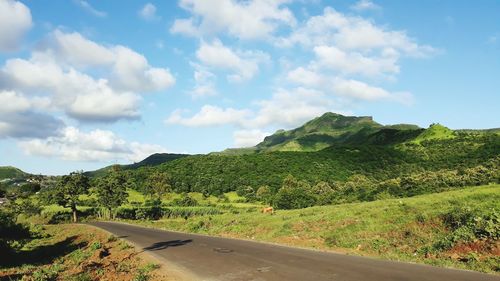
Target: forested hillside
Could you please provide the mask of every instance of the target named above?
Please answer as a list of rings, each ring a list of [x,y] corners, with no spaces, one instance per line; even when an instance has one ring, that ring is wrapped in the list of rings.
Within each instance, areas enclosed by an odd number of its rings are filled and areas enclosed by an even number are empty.
[[[231,191],[237,191],[248,198],[255,198],[261,187],[275,195],[283,185],[284,179],[291,175],[305,190],[313,190],[319,184],[328,186],[329,196],[324,203],[363,200],[372,200],[381,196],[396,196],[401,197],[444,190],[451,187],[499,182],[500,149],[500,135],[495,131],[477,131],[469,130],[453,131],[439,124],[434,124],[425,130],[413,125],[403,125],[384,126],[375,122],[369,117],[347,117],[329,112],[292,131],[280,131],[266,139],[254,148],[228,153],[190,156],[167,162],[154,167],[145,167],[129,170],[128,174],[133,180],[135,188],[141,191],[143,184],[152,172],[161,171],[168,175],[170,184],[176,192],[199,192],[216,195]],[[279,151],[287,147],[320,147],[328,143],[329,146],[320,150]]]

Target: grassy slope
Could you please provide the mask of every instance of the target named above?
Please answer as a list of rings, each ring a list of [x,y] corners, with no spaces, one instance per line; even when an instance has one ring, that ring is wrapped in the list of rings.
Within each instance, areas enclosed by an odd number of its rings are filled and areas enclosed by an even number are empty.
[[[275,215],[271,215],[254,212],[244,212],[237,215],[229,213],[207,217],[198,217],[187,219],[167,219],[154,222],[138,221],[132,222],[145,225],[180,231],[201,233],[220,236],[253,239],[296,246],[338,251],[362,255],[377,256],[394,260],[399,260],[491,272],[500,270],[498,253],[500,246],[498,241],[493,241],[493,248],[488,251],[479,253],[481,261],[470,259],[463,261],[458,260],[467,255],[461,248],[453,248],[449,251],[427,254],[422,251],[425,246],[430,247],[449,233],[439,217],[458,206],[466,206],[483,209],[494,208],[498,209],[500,200],[500,185],[488,185],[490,186],[474,187],[435,194],[425,195],[402,199],[394,199],[329,206],[320,206],[297,210],[277,211]]]
[[[17,178],[22,177],[27,175],[26,173],[17,168],[9,166],[1,166],[0,169],[0,180],[10,178]]]
[[[27,243],[19,253],[11,257],[2,256],[1,259],[5,258],[5,262],[0,263],[0,280],[38,280],[100,280],[107,278],[106,280],[167,280],[165,275],[157,271],[158,266],[147,262],[134,248],[123,241],[119,240],[103,231],[82,225],[59,225],[42,227],[38,233],[42,236]]]

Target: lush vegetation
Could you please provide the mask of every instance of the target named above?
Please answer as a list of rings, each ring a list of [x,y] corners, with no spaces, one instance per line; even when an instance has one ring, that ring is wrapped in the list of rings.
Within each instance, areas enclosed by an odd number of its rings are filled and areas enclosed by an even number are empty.
[[[29,218],[30,223],[53,224],[78,220],[115,219],[162,226],[172,229],[265,240],[296,245],[355,252],[365,254],[487,271],[498,271],[499,234],[500,132],[496,130],[475,131],[471,130],[454,131],[435,123],[427,129],[405,124],[382,126],[368,117],[349,117],[328,113],[294,130],[277,132],[255,147],[205,155],[155,154],[140,162],[130,165],[114,165],[92,172],[76,172],[59,177],[23,175],[21,179],[11,178],[0,185],[0,196],[7,196],[11,202],[0,210],[0,250],[18,254],[27,242],[37,237],[27,226],[17,223],[18,219]],[[279,215],[259,214],[260,208],[273,206]]]
[[[499,181],[500,147],[500,136],[495,134],[473,135],[463,133],[449,139],[435,139],[418,143],[406,142],[395,145],[338,145],[316,152],[283,152],[257,153],[241,155],[204,155],[188,157],[165,163],[155,167],[142,168],[128,171],[128,175],[131,179],[133,188],[139,191],[144,191],[146,181],[154,171],[162,171],[170,176],[169,184],[175,192],[199,192],[217,196],[226,192],[249,188],[255,192],[262,186],[268,186],[272,194],[276,194],[281,187],[284,179],[290,175],[313,186],[321,182],[326,182],[335,189],[340,190],[339,197],[330,202],[342,202],[342,196],[349,195],[344,201],[371,200],[385,195],[401,197],[440,191],[457,186],[476,185]],[[349,187],[358,184],[361,178],[365,186]]]
[[[32,280],[37,281],[60,280],[87,281],[109,279],[111,275],[118,280],[165,280],[166,276],[158,272],[159,265],[145,261],[133,247],[120,239],[88,226],[78,225],[62,225],[55,226],[31,227],[31,239],[25,241],[17,240],[17,251],[1,251],[0,260],[0,280]]]
[[[312,207],[303,209],[276,211],[274,215],[260,213],[256,210],[240,211],[237,216],[230,212],[207,216],[197,216],[186,219],[182,218],[165,218],[158,221],[130,221],[147,226],[189,232],[266,241],[290,245],[338,251],[361,255],[378,256],[390,259],[408,261],[490,272],[500,272],[499,244],[500,226],[499,216],[500,188],[498,184],[478,187],[470,187],[447,192],[416,196],[411,198],[378,200],[373,202],[354,203]]]
[[[7,179],[19,178],[27,176],[28,174],[17,168],[9,166],[0,166],[0,180]]]

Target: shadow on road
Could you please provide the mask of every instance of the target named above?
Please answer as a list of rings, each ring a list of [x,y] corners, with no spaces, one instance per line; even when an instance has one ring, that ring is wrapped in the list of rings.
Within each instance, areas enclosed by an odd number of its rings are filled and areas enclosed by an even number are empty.
[[[153,244],[147,247],[143,248],[143,250],[150,251],[154,251],[161,250],[165,249],[169,247],[173,247],[182,246],[192,242],[192,240],[190,239],[188,240],[175,240],[159,242]]]

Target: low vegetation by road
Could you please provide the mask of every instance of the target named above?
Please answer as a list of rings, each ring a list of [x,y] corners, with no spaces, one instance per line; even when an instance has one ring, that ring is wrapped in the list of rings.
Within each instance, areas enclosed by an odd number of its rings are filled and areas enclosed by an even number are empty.
[[[14,249],[7,250],[4,248],[0,257],[0,280],[27,280],[40,281],[59,280],[80,281],[103,280],[129,280],[134,281],[157,280],[171,280],[159,268],[161,267],[141,254],[130,245],[114,236],[90,226],[82,225],[64,225],[33,226],[28,230],[29,234],[24,240],[16,239],[11,245]],[[5,227],[2,231],[6,231]]]
[[[308,247],[324,250],[330,250],[352,254],[372,256],[396,260],[407,261],[493,273],[500,273],[500,214],[497,209],[500,198],[500,185],[489,185],[403,199],[389,199],[370,202],[343,204],[332,206],[319,206],[296,210],[279,210],[272,214],[263,214],[254,209],[243,209],[214,215],[196,216],[187,218],[173,217],[156,220],[127,220],[127,222],[158,228],[228,237],[260,240],[293,246]]]

